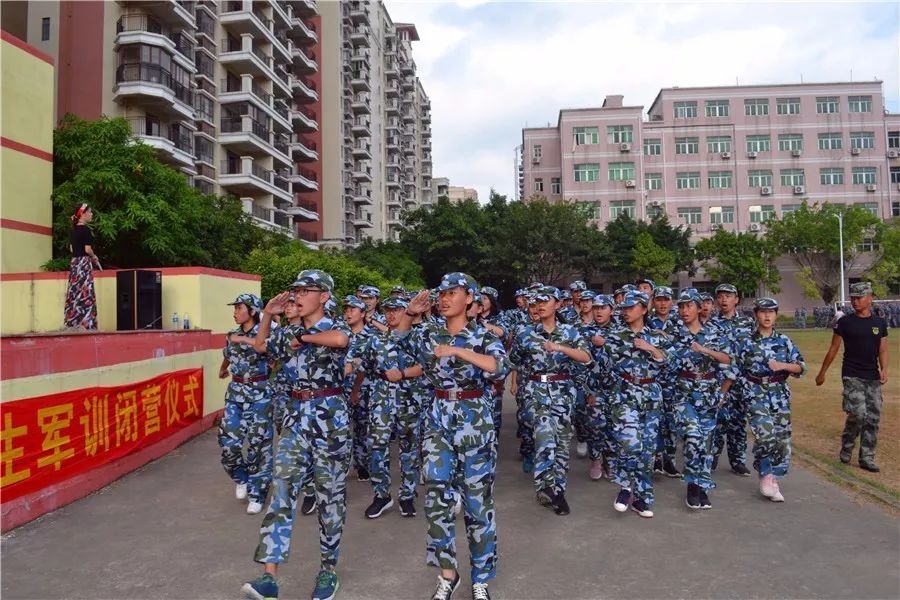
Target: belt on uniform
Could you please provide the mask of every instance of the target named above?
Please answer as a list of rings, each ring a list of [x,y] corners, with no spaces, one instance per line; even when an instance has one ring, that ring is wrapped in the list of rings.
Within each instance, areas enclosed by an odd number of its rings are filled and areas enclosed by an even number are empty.
[[[232,381],[235,383],[242,383],[240,384],[260,382],[268,380],[268,375],[255,375],[253,376],[244,377],[238,376],[232,376]]]
[[[764,385],[772,383],[780,383],[786,381],[788,375],[781,375],[765,376],[761,377],[750,375],[746,375],[747,379],[755,383]]]
[[[542,383],[566,381],[570,380],[570,375],[567,373],[542,373],[540,374],[534,374],[529,376],[529,380]]]
[[[435,389],[435,396],[440,399],[453,401],[458,400],[473,399],[481,397],[484,393],[484,389],[471,389],[467,390],[454,388],[452,389]]]
[[[634,384],[643,385],[657,382],[655,378],[637,378],[627,373],[619,373],[620,377],[626,381]]]
[[[292,398],[302,401],[306,401],[319,398],[337,395],[341,394],[343,392],[343,388],[339,387],[330,388],[311,390],[292,390],[290,394]]]
[[[678,376],[685,379],[696,380],[711,380],[716,378],[716,375],[714,371],[709,371],[701,373],[698,373],[690,371],[681,371]]]

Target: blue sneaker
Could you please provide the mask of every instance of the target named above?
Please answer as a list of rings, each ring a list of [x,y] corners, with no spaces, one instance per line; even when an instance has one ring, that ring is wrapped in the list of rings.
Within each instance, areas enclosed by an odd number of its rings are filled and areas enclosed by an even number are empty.
[[[246,583],[242,586],[242,590],[247,597],[256,600],[276,600],[278,597],[278,587],[274,578],[270,574],[266,573],[252,581]]]
[[[528,474],[532,474],[534,470],[534,459],[532,454],[527,454],[523,459],[522,464],[522,468],[523,472]]]
[[[333,600],[336,596],[339,586],[339,581],[334,571],[326,570],[321,570],[317,576],[316,585],[312,594],[312,600]]]

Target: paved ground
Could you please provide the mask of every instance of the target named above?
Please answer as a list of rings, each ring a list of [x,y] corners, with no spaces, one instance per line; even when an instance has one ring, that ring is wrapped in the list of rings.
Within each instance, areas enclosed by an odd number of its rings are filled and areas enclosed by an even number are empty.
[[[511,427],[505,429],[496,488],[501,557],[492,592],[496,599],[597,598],[900,598],[900,532],[897,520],[878,507],[857,504],[841,490],[796,467],[782,486],[788,502],[777,506],[756,494],[756,481],[720,471],[711,511],[693,513],[683,505],[683,483],[668,479],[659,480],[655,519],[645,520],[632,513],[618,514],[611,507],[617,490],[610,484],[587,479],[587,460],[574,461],[569,498],[574,513],[562,518],[534,503],[530,480],[520,472]],[[261,517],[245,515],[219,465],[216,439],[210,431],[164,457],[95,494],[6,535],[2,543],[2,595],[4,600],[66,598],[121,599],[239,599],[241,583],[259,572],[252,558]],[[437,573],[424,565],[424,524],[422,516],[403,520],[395,510],[373,522],[362,517],[371,494],[369,485],[352,479],[340,570],[342,599],[425,598],[430,594]],[[318,542],[315,517],[300,517],[295,530],[294,554],[280,576],[282,598],[308,598],[318,564]],[[456,597],[469,598],[468,586],[461,588]]]

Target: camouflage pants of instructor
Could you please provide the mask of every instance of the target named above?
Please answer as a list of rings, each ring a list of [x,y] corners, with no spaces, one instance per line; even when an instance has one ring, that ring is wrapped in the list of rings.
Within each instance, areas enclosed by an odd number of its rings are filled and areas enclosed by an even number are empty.
[[[493,396],[487,389],[480,398],[460,400],[435,399],[427,417],[424,442],[425,514],[427,525],[426,564],[449,570],[458,570],[454,508],[458,492],[462,498],[471,565],[471,580],[476,583],[485,583],[496,576],[497,553],[496,519],[493,495],[496,459],[492,418]]]
[[[843,377],[843,399],[842,406],[844,411],[847,415],[842,436],[842,453],[852,454],[858,436],[860,440],[859,460],[865,462],[874,462],[878,431],[881,417],[882,397],[881,383],[877,380],[870,380],[858,378]]]
[[[748,408],[741,389],[739,385],[734,385],[727,393],[725,405],[719,412],[717,425],[713,440],[713,456],[719,456],[726,444],[729,462],[732,467],[738,464],[744,463],[747,449],[747,434]]]
[[[573,435],[573,403],[576,391],[570,381],[544,383],[529,381],[525,389],[527,401],[531,406],[534,417],[534,436],[535,444],[534,467],[534,481],[536,492],[549,487],[557,492],[565,492],[566,488],[570,454],[570,446]]]
[[[253,559],[261,563],[283,563],[289,558],[291,535],[300,491],[308,478],[311,465],[320,530],[321,567],[334,570],[339,556],[339,547],[346,511],[346,479],[351,457],[350,423],[345,398],[342,394],[305,401],[292,400],[288,408],[281,436],[276,449],[272,499],[260,529],[260,540]]]
[[[369,468],[370,478],[375,495],[381,498],[389,498],[391,489],[390,448],[392,432],[396,432],[399,448],[399,460],[401,472],[399,495],[400,500],[410,500],[415,498],[420,466],[418,453],[419,427],[419,414],[418,406],[406,386],[385,381],[376,381],[369,400],[370,430],[370,457]]]
[[[222,464],[226,472],[236,484],[247,484],[249,498],[263,503],[267,496],[272,475],[272,443],[274,435],[272,416],[272,403],[265,389],[246,384],[231,383],[226,394],[225,409],[218,428],[218,441],[222,451]],[[244,452],[244,443],[247,443],[246,456]]]

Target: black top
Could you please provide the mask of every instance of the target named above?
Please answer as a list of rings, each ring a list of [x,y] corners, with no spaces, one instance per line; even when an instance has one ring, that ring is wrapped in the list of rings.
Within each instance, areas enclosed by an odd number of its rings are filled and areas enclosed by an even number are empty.
[[[834,333],[843,338],[844,348],[842,371],[842,377],[851,377],[872,380],[879,380],[878,359],[881,339],[888,335],[887,325],[884,318],[873,316],[862,318],[854,314],[848,314],[838,320],[834,328]]]
[[[70,232],[70,242],[74,258],[87,256],[85,250],[85,246],[94,244],[94,241],[92,233],[89,227],[85,225],[75,225]]]

